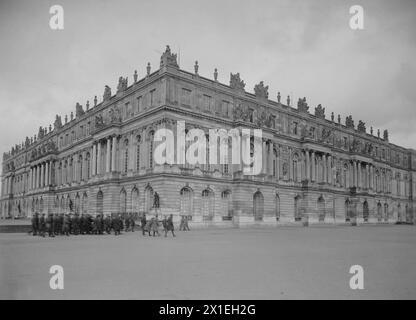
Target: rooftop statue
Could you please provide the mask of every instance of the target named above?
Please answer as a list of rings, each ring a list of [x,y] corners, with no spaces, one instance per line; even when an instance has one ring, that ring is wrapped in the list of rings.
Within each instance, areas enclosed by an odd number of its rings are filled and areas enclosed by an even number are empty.
[[[357,128],[359,132],[363,133],[367,132],[366,131],[365,123],[363,121],[359,120],[359,122]]]
[[[299,111],[304,112],[308,112],[309,107],[306,101],[306,97],[302,98],[304,99],[299,98],[298,100],[297,107]]]
[[[323,108],[321,104],[318,104],[317,108],[316,106],[315,109],[315,116],[319,118],[325,119],[325,108]],[[333,114],[332,115],[333,117]]]
[[[38,136],[39,139],[42,139],[44,136],[44,131],[42,127],[39,127]]]
[[[346,117],[345,124],[347,128],[352,128],[356,127],[354,125],[354,121],[352,120],[352,116],[350,115]]]
[[[198,70],[199,68],[198,61],[195,61],[194,70],[195,74],[198,75]]]
[[[106,84],[103,96],[103,101],[106,101],[110,99],[111,97],[111,88],[107,85]]]
[[[388,130],[384,130],[383,133],[383,139],[386,141],[388,141]]]
[[[169,45],[167,45],[166,48],[165,52],[162,55],[160,61],[160,68],[167,66],[176,67],[174,68],[179,68],[179,66],[177,62],[177,54],[172,54]],[[147,72],[150,73],[150,72],[151,71]]]
[[[119,79],[118,85],[117,88],[117,93],[122,92],[126,90],[128,86],[128,81],[127,77],[125,78],[124,78],[120,76]]]
[[[268,88],[270,87],[264,85],[263,81],[260,81],[260,83],[255,85],[254,90],[256,97],[262,98],[264,99],[268,99]]]
[[[81,105],[78,103],[76,103],[76,116],[77,118],[83,115],[84,115],[85,112],[84,111],[82,105]]]
[[[242,79],[241,81],[240,74],[238,73],[234,74],[230,73],[230,87],[233,89],[240,90],[244,91],[245,85],[244,81]]]
[[[61,118],[60,116],[56,115],[56,118],[54,124],[54,129],[56,130],[61,128],[62,127],[62,123]]]

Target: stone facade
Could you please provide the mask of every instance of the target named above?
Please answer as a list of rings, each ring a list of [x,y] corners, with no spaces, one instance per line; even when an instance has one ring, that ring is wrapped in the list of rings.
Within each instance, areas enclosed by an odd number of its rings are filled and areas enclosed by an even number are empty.
[[[219,83],[217,68],[213,80],[199,76],[196,62],[194,74],[178,68],[176,55],[167,47],[161,58],[159,70],[152,72],[148,63],[146,76],[139,81],[135,71],[133,84],[129,85],[127,78],[120,77],[116,94],[112,95],[110,86],[105,86],[102,103],[95,97],[93,106],[76,104],[75,112],[63,122],[57,114],[53,128],[40,128],[37,136],[13,147],[11,151],[3,155],[1,207],[1,217],[30,216],[36,211],[45,213],[70,211],[107,214],[122,212],[173,214],[177,222],[181,215],[189,215],[193,225],[244,226],[256,224],[267,225],[312,223],[345,223],[349,221],[389,223],[400,221],[412,222],[415,216],[416,178],[416,151],[389,143],[387,130],[382,137],[366,132],[365,124],[361,121],[356,129],[350,115],[342,125],[339,115],[337,121],[325,119],[325,109],[319,104],[311,115],[305,98],[299,98],[296,108],[280,102],[280,92],[275,101],[269,99],[268,87],[260,82],[251,93],[245,91],[245,84],[238,73],[230,75],[230,85]],[[208,129],[261,128],[263,132],[263,164],[261,174],[251,176],[242,174],[242,165],[235,164],[191,165],[157,165],[153,158],[156,145],[153,136],[158,128],[175,128],[178,120],[186,121],[186,129],[199,128],[208,133]],[[154,195],[156,191],[160,198],[160,208],[154,209]]]

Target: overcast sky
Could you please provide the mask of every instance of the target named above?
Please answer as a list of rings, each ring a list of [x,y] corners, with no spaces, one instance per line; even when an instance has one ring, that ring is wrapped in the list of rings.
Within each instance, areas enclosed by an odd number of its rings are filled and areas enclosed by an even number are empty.
[[[312,110],[319,103],[325,107],[328,119],[331,111],[341,113],[343,123],[346,115],[351,114],[357,125],[359,118],[366,122],[368,131],[373,125],[374,131],[388,129],[391,142],[410,148],[416,148],[416,47],[416,1],[343,1],[339,0],[305,1],[281,0],[265,1],[216,1],[210,0],[138,1],[40,1],[0,0],[0,154],[37,133],[39,126],[49,126],[57,114],[64,116],[75,110],[76,101],[84,105],[96,95],[101,99],[106,83],[115,91],[119,76],[128,76],[130,82],[135,69],[143,76],[148,61],[156,69],[166,45],[170,44],[173,53],[180,51],[181,68],[192,72],[195,59],[200,63],[199,74],[212,78],[214,68],[218,68],[220,82],[229,84],[229,72],[239,72],[246,83],[246,90],[252,92],[255,84],[263,80],[269,87],[269,98],[275,99],[279,90],[284,98],[290,93],[294,100],[305,95]],[[51,30],[49,26],[49,7],[58,3],[64,7],[64,31]],[[364,7],[364,30],[352,30],[349,26],[349,7],[355,3]]]

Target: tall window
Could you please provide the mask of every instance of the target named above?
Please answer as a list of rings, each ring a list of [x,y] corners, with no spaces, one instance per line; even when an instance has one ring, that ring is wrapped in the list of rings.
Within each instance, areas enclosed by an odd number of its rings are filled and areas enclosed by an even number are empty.
[[[129,156],[128,155],[129,150],[128,149],[128,140],[126,140],[125,143],[125,149],[124,166],[124,172],[127,173],[128,167]]]
[[[140,150],[141,138],[139,135],[137,138],[137,146],[136,163],[136,168],[138,172],[140,169]]]
[[[137,97],[137,112],[141,112],[142,110],[142,96],[138,96],[140,97]]]
[[[152,131],[149,136],[149,168],[153,169],[153,154],[154,138],[154,132]]]
[[[154,89],[150,91],[150,106],[153,106],[154,105],[155,89]]]

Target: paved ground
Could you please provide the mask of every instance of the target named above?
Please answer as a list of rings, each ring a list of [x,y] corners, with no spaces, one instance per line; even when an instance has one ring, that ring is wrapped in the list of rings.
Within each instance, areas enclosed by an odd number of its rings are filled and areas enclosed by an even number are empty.
[[[143,238],[139,232],[124,234],[120,236],[86,236],[60,237],[52,239],[35,237],[22,234],[0,234],[0,298],[25,299],[94,299],[120,299],[301,299],[305,298],[320,299],[382,298],[403,299],[416,299],[416,226],[367,226],[353,227],[343,226],[339,227],[280,227],[276,229],[265,229],[197,230],[186,233],[180,232],[176,238]],[[349,267],[356,264],[363,266],[365,289],[360,291],[349,289]],[[50,290],[49,285],[49,267],[56,264],[64,266],[64,290]]]

